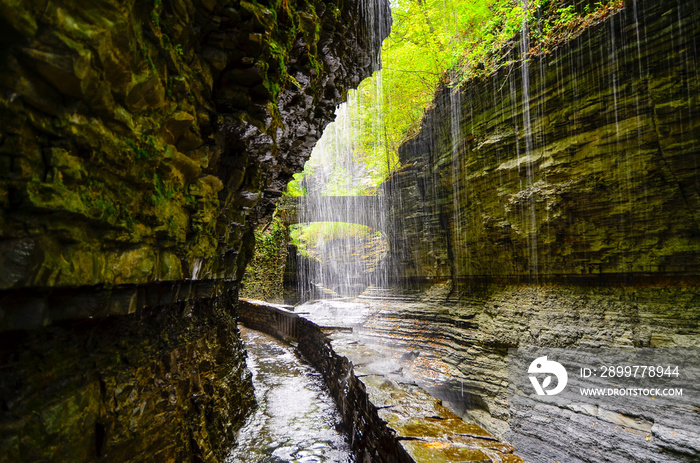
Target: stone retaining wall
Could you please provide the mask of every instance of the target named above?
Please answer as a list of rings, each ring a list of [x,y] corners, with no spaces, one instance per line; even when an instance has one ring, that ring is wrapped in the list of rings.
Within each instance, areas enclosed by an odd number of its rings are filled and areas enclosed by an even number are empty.
[[[415,463],[401,447],[398,440],[390,432],[378,415],[376,407],[370,402],[363,383],[355,376],[351,362],[346,358],[335,353],[330,340],[319,326],[280,306],[258,301],[240,300],[238,309],[240,320],[247,327],[258,330],[282,339],[296,341],[298,350],[323,376],[327,386],[338,407],[348,432],[353,450],[360,462],[370,461],[380,463]],[[289,332],[294,332],[296,336],[289,336]],[[291,331],[287,326],[292,325]]]
[[[508,463],[523,463],[514,453],[511,446],[501,442],[476,425],[466,423],[442,406],[440,402],[415,385],[397,383],[382,375],[357,373],[351,359],[336,352],[332,344],[343,339],[337,334],[352,334],[353,327],[323,327],[282,307],[258,301],[240,301],[238,311],[242,322],[247,326],[281,338],[297,341],[297,349],[323,376],[326,384],[339,409],[349,435],[351,446],[359,462],[386,463],[472,462],[485,461]],[[290,324],[296,333],[296,339],[288,336]],[[356,355],[355,361],[364,361]]]

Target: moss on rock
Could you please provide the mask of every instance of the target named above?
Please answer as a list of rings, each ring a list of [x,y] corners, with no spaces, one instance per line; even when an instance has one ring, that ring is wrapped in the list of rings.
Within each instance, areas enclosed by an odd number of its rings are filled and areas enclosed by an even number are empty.
[[[252,391],[235,325],[235,303],[239,282],[252,252],[255,226],[270,219],[275,202],[292,174],[300,169],[344,94],[324,90],[348,88],[373,71],[366,57],[378,53],[366,37],[366,26],[356,2],[200,0],[159,1],[77,0],[57,1],[0,2],[0,210],[0,356],[4,365],[0,389],[0,452],[8,461],[222,461],[251,403]],[[327,5],[334,5],[343,15],[328,14]]]

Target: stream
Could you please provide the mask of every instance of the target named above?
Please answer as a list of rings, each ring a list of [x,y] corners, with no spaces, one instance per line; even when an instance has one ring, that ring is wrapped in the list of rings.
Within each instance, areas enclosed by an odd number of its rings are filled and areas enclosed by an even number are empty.
[[[292,347],[268,335],[239,326],[248,355],[247,365],[252,373],[256,399],[258,406],[239,432],[236,446],[225,461],[229,463],[280,463],[284,462],[305,463],[350,463],[354,461],[347,439],[340,430],[341,418],[331,397],[325,390],[323,380],[319,373],[299,358]]]

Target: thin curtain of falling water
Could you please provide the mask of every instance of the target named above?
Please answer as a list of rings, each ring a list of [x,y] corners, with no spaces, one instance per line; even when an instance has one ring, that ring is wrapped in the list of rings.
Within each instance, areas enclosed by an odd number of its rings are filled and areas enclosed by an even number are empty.
[[[383,128],[381,71],[378,70],[374,85],[369,90],[349,92],[348,101],[337,108],[336,121],[327,127],[312,155],[303,184],[307,194],[299,212],[300,224],[293,233],[300,243],[297,278],[302,299],[358,295],[370,286],[384,286],[386,279],[384,261],[387,256],[385,198],[376,182],[376,172],[372,172],[372,160],[384,156],[385,149],[381,135]],[[367,131],[378,136],[366,137]],[[359,133],[366,134],[361,140]]]
[[[532,129],[530,102],[530,98],[529,61],[526,56],[529,50],[529,39],[528,22],[526,17],[524,17],[521,30],[520,50],[522,59],[521,74],[522,72],[522,115],[525,145],[525,150],[526,188],[532,188],[534,181],[534,175],[532,157],[533,152]],[[529,197],[529,203],[526,214],[528,214],[523,223],[529,222],[531,232],[529,236],[529,247],[532,276],[536,279],[538,272],[537,224],[536,214],[536,210],[534,202],[534,194]],[[522,6],[524,10],[528,10],[528,0],[523,0]]]
[[[326,128],[305,168],[305,175],[302,186],[306,194],[299,211],[299,223],[292,232],[298,244],[298,260],[297,278],[300,299],[358,295],[370,286],[384,286],[386,279],[384,262],[387,255],[385,198],[379,185],[389,172],[389,163],[384,139],[383,88],[380,54],[370,57],[374,74],[368,85],[363,85],[360,90],[349,90],[346,102],[336,108],[336,120]],[[372,27],[365,28],[371,36],[365,38],[378,50],[391,22],[389,10],[381,7],[377,0],[364,0],[359,3],[363,17]]]
[[[365,25],[364,30],[368,36],[365,41],[370,44],[369,50],[381,50],[382,41],[384,37],[387,37],[391,26],[391,14],[390,9],[386,8],[386,4],[377,0],[362,0],[358,2],[360,10],[360,17],[364,19]],[[381,54],[379,51],[376,56],[371,56],[372,70],[377,71],[381,69]]]

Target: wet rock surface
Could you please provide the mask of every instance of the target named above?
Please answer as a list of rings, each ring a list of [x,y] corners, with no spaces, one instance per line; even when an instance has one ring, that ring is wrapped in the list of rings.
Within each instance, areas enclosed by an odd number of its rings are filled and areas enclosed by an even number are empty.
[[[624,2],[624,9],[547,53],[522,62],[517,45],[510,53],[511,62],[487,77],[475,79],[455,88],[444,85],[422,122],[421,132],[399,149],[402,167],[385,185],[385,194],[394,200],[389,215],[391,274],[396,276],[394,292],[378,288],[364,293],[373,314],[358,332],[371,339],[379,351],[408,353],[416,358],[393,360],[457,414],[475,422],[498,437],[508,435],[508,348],[531,347],[589,348],[696,347],[700,344],[700,247],[698,222],[698,110],[698,6],[670,0]],[[689,461],[696,457],[697,422],[685,418],[669,433],[642,432],[605,419],[591,409],[573,410],[550,406],[531,413],[542,418],[541,432],[533,437],[524,456],[549,462],[547,449],[564,461]],[[632,417],[647,419],[654,414],[640,402]],[[653,425],[664,430],[668,424],[661,418]]]
[[[331,300],[310,302],[296,308],[299,315],[315,322],[309,327],[302,322],[293,336],[305,336],[299,348],[318,365],[323,365],[324,376],[341,410],[359,410],[345,415],[359,436],[353,444],[355,449],[378,448],[388,461],[409,461],[401,458],[444,458],[474,448],[495,461],[510,461],[509,446],[497,442],[465,441],[461,438],[504,439],[514,446],[514,455],[527,456],[526,460],[547,461],[554,455],[558,461],[600,462],[605,461],[653,461],[686,462],[696,459],[700,423],[696,417],[697,402],[692,396],[669,400],[675,412],[669,415],[659,400],[639,400],[635,397],[611,402],[580,398],[563,403],[533,402],[520,404],[512,416],[509,368],[509,348],[566,348],[580,365],[593,364],[601,348],[655,347],[662,359],[664,349],[700,348],[697,315],[691,309],[698,296],[696,289],[658,288],[592,288],[545,286],[477,286],[457,300],[452,285],[434,285],[408,293],[373,288],[357,300]],[[282,326],[270,310],[243,310],[262,326]],[[401,452],[397,452],[394,439],[378,432],[386,424],[400,437]],[[694,378],[668,383],[692,394]],[[512,419],[519,426],[514,430],[508,427]],[[513,434],[521,428],[529,434]]]
[[[429,364],[430,355],[416,361],[427,348],[423,346],[415,350],[402,348],[395,340],[383,339],[378,343],[376,337],[368,336],[367,326],[371,325],[378,308],[363,302],[315,301],[298,306],[298,310],[306,318],[321,326],[329,338],[332,348],[338,355],[346,357],[353,366],[353,371],[363,385],[369,401],[376,407],[378,416],[397,439],[412,462],[478,462],[522,462],[521,458],[515,455],[512,446],[499,440],[480,426],[461,418],[442,404],[441,400],[429,394],[424,387],[438,384],[426,366],[439,367],[440,359]]]
[[[347,91],[376,68],[377,34],[388,33],[387,2],[355,3],[262,3],[192,0],[172,5],[101,1],[86,10],[81,2],[67,2],[44,9],[39,1],[0,11],[7,33],[0,38],[7,53],[2,56],[2,120],[0,201],[3,275],[0,290],[134,284],[185,279],[240,279],[251,251],[253,227],[271,217],[275,203],[293,173],[301,169],[310,151]]]
[[[69,0],[60,2],[31,1],[0,5],[0,89],[0,268],[0,330],[3,339],[0,354],[0,453],[9,461],[219,461],[251,406],[250,382],[244,371],[234,318],[238,284],[252,252],[254,226],[268,219],[285,184],[301,166],[347,91],[375,69],[379,42],[371,31],[388,29],[389,16],[374,14],[388,8],[388,2],[363,2],[252,2],[235,0],[131,1],[101,0],[87,3]]]
[[[0,451],[3,461],[95,461],[118,462],[157,461],[221,461],[234,437],[237,423],[242,423],[254,402],[249,372],[245,368],[243,347],[239,339],[235,319],[230,311],[231,293],[215,298],[200,298],[195,302],[147,307],[132,317],[98,319],[61,323],[40,331],[4,332],[0,342],[3,372],[0,384]]]
[[[523,281],[543,281],[571,276],[605,279],[605,275],[698,275],[700,271],[698,163],[700,107],[695,96],[700,90],[696,48],[699,9],[690,2],[662,0],[629,2],[629,6],[546,54],[522,61],[517,46],[508,55],[511,62],[487,77],[471,80],[456,88],[442,87],[436,95],[434,108],[427,112],[419,134],[399,149],[402,168],[384,185],[393,202],[390,240],[395,261],[391,274],[406,278],[506,278]]]
[[[244,323],[280,337],[298,341],[297,349],[322,373],[326,384],[336,402],[350,436],[350,443],[358,461],[385,462],[523,462],[513,451],[513,447],[498,440],[478,425],[465,422],[417,384],[414,376],[405,374],[402,370],[405,364],[395,350],[382,349],[371,337],[359,336],[358,332],[374,311],[366,303],[335,301],[312,302],[299,306],[296,314],[282,307],[259,301],[241,301],[239,309]],[[288,323],[279,319],[280,310],[289,311],[289,316],[294,315],[294,327],[290,329]]]
[[[423,462],[522,462],[522,459],[513,454],[514,450],[512,446],[500,441],[481,427],[464,421],[435,398],[413,382],[411,378],[400,374],[402,369],[400,363],[385,360],[385,353],[362,344],[356,337],[341,333],[330,334],[333,350],[349,359],[354,364],[354,372],[364,385],[369,400],[378,410],[379,417],[396,437],[412,461]]]
[[[302,360],[291,346],[268,335],[241,327],[241,337],[246,347],[248,367],[252,374],[257,407],[238,433],[236,446],[224,461],[232,463],[293,462],[306,463],[352,463],[354,459],[345,435],[340,430],[342,423],[334,402],[325,389],[322,376]]]
[[[509,364],[509,348],[557,348],[572,350],[589,349],[589,357],[581,353],[580,363],[595,363],[595,348],[696,348],[700,346],[700,332],[697,307],[700,293],[693,287],[583,287],[556,285],[474,285],[469,289],[458,290],[451,283],[424,287],[409,293],[375,289],[361,296],[364,303],[353,310],[349,303],[346,310],[332,309],[327,313],[353,320],[363,313],[366,318],[354,331],[363,344],[382,354],[375,357],[387,364],[369,362],[366,368],[386,368],[400,377],[411,378],[456,414],[515,444],[519,441],[510,431],[509,420],[542,420],[538,434],[527,436],[527,448],[515,446],[515,451],[535,461],[547,461],[547,455],[557,455],[560,461],[692,461],[700,429],[692,411],[685,413],[661,414],[653,401],[632,399],[632,406],[621,407],[622,401],[596,403],[577,408],[568,403],[529,404],[532,408],[520,409],[517,417],[511,416]],[[650,427],[664,428],[673,422],[671,432],[654,434]],[[649,422],[646,431],[633,424],[638,418]],[[683,446],[672,444],[681,435],[684,442]]]

